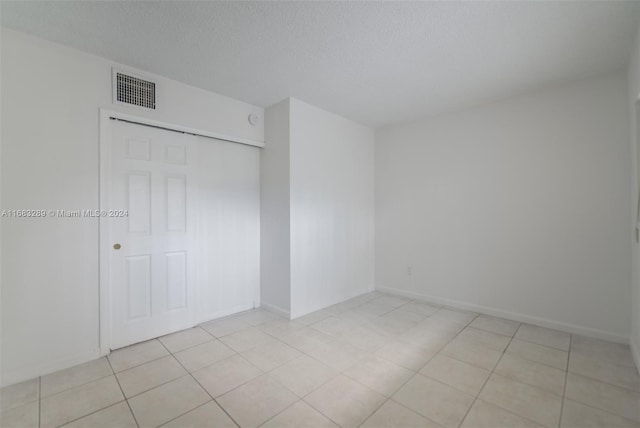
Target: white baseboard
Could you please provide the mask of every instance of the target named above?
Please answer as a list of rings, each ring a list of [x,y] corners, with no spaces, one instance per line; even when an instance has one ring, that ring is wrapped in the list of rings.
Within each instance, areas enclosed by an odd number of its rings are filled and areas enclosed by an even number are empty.
[[[267,310],[275,313],[284,317],[288,319],[290,319],[290,312],[276,305],[275,305],[262,301],[259,307],[263,308]]]
[[[16,369],[2,374],[0,383],[0,387],[3,387],[39,377],[80,364],[96,359],[100,357],[100,349],[98,348],[74,356],[61,358],[38,365]]]
[[[633,336],[632,336],[630,340],[630,346],[633,358],[636,365],[636,369],[640,374],[640,344],[637,343]]]
[[[472,311],[491,316],[498,317],[566,332],[624,344],[629,344],[629,337],[597,329],[528,315],[475,304],[466,302],[449,299],[382,286],[376,286],[378,291],[410,298],[463,310]]]

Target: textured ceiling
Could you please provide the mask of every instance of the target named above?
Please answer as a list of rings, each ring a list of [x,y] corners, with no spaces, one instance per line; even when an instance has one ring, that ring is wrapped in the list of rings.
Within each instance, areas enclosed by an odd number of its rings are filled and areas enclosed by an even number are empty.
[[[620,68],[626,64],[638,24],[640,2],[200,2],[1,2],[1,25],[29,33],[119,62],[264,107],[291,96],[371,126],[377,127],[462,108],[539,88],[551,84]]]

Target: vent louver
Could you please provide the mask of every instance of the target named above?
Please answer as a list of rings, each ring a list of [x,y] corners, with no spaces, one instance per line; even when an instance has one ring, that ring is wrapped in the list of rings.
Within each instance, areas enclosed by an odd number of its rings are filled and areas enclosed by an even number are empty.
[[[155,83],[122,73],[116,72],[115,80],[116,99],[118,102],[155,110],[156,106],[156,90]]]

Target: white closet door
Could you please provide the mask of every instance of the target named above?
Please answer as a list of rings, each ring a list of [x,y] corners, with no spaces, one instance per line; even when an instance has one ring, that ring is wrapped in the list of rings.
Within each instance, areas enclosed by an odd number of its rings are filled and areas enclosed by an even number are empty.
[[[198,317],[200,322],[259,306],[260,292],[260,148],[200,137],[196,137],[198,141],[198,201],[197,273],[198,281]]]
[[[175,132],[121,122],[112,124],[110,208],[114,210],[127,210],[128,216],[110,218],[110,265],[111,349],[118,348],[192,326],[195,321],[195,244],[197,181],[197,143],[195,137]]]

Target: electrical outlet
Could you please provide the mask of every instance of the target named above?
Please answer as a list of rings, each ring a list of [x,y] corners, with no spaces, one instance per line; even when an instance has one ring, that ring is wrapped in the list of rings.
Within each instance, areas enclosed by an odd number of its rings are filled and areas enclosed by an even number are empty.
[[[412,268],[413,267],[409,266],[407,268],[407,274],[408,276],[412,276]]]

